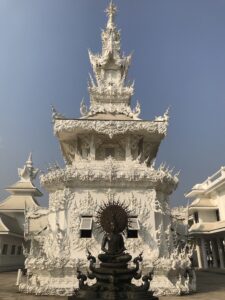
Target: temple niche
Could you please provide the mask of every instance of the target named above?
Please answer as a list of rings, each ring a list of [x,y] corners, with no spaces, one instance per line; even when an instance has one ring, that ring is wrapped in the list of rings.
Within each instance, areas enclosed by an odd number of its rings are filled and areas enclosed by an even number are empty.
[[[78,288],[77,269],[85,269],[87,264],[86,255],[86,248],[96,256],[99,252],[101,247],[102,233],[97,229],[96,213],[102,204],[117,201],[127,206],[131,212],[129,225],[124,232],[125,247],[133,257],[143,251],[143,273],[154,267],[154,275],[150,287],[159,295],[190,293],[195,287],[194,275],[191,270],[189,257],[190,253],[188,248],[180,249],[174,241],[174,233],[171,229],[171,215],[169,205],[169,197],[176,188],[178,183],[178,174],[174,174],[163,164],[156,168],[154,163],[160,143],[166,135],[169,119],[168,111],[151,121],[145,121],[140,119],[141,108],[139,102],[132,109],[131,101],[134,91],[134,84],[127,81],[127,75],[132,55],[125,56],[121,55],[120,42],[120,33],[115,24],[116,6],[111,2],[106,10],[108,18],[106,27],[102,32],[102,53],[94,54],[89,50],[89,56],[93,71],[88,86],[90,97],[90,104],[88,108],[82,99],[80,108],[81,118],[77,119],[69,119],[60,114],[53,108],[53,131],[59,142],[65,163],[63,169],[56,165],[40,176],[41,185],[49,192],[49,209],[33,208],[26,210],[25,238],[30,242],[30,247],[26,249],[26,259],[27,277],[20,280],[19,291],[44,295],[72,295],[74,290]],[[34,223],[40,220],[41,228],[35,231]]]

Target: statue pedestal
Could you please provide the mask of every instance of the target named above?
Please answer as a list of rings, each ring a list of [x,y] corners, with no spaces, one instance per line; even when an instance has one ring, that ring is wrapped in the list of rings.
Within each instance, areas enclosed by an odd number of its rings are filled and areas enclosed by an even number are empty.
[[[153,296],[153,292],[149,291],[151,276],[151,274],[142,277],[143,284],[141,286],[137,286],[131,283],[133,278],[137,279],[141,279],[141,273],[139,270],[139,262],[142,258],[140,256],[134,259],[134,263],[136,264],[136,267],[130,268],[127,267],[127,263],[115,262],[101,263],[99,268],[95,268],[93,261],[90,265],[91,274],[89,274],[89,278],[92,279],[96,278],[96,282],[93,286],[88,286],[85,282],[88,277],[82,274],[77,275],[80,282],[79,290],[75,291],[73,296],[68,297],[69,300],[83,299],[90,300],[112,299],[119,300],[125,299],[140,300],[146,299],[151,300],[157,300],[157,297]]]

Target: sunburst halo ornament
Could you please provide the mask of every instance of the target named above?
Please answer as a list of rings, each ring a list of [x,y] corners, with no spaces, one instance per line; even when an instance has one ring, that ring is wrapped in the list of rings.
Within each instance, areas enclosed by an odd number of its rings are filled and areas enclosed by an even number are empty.
[[[108,233],[112,233],[112,223],[114,226],[114,232],[116,233],[120,233],[124,231],[128,226],[130,222],[129,220],[130,216],[130,211],[127,206],[123,203],[121,203],[118,201],[112,200],[114,201],[110,201],[107,203],[103,203],[100,207],[97,213],[96,220],[97,218],[98,229],[99,229],[104,232]]]

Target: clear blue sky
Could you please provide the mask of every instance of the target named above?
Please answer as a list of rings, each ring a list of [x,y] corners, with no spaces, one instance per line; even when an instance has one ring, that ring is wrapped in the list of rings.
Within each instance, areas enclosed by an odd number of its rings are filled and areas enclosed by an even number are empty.
[[[217,170],[221,165],[225,165],[225,0],[117,0],[118,11],[117,24],[122,30],[122,46],[125,53],[134,52],[132,65],[130,71],[130,78],[135,80],[135,91],[133,105],[138,98],[142,106],[142,119],[151,119],[157,115],[163,114],[167,107],[171,106],[171,116],[168,135],[161,145],[158,155],[157,162],[165,161],[176,170],[181,170],[179,187],[172,197],[172,205],[186,203],[183,194],[190,189],[192,185],[203,180]],[[2,189],[18,180],[17,168],[22,166],[30,151],[32,151],[35,166],[45,171],[49,162],[57,161],[63,166],[61,155],[57,139],[53,136],[50,105],[52,104],[62,113],[69,117],[79,117],[79,108],[82,97],[88,100],[87,81],[90,68],[87,51],[89,47],[95,52],[100,50],[100,29],[104,27],[106,20],[104,11],[109,1],[102,0],[0,0],[0,190],[1,200],[6,194]]]

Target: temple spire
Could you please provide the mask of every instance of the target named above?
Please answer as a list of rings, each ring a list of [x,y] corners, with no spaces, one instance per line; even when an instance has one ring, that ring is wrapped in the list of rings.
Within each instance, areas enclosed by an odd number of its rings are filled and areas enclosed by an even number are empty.
[[[126,56],[121,54],[121,42],[120,33],[115,23],[115,17],[117,9],[112,0],[105,11],[108,18],[106,26],[101,34],[102,44],[102,52],[99,54],[94,54],[89,50],[89,56],[93,71],[94,79],[91,77],[88,88],[90,95],[90,108],[85,117],[95,115],[100,113],[104,114],[125,115],[131,118],[138,117],[133,112],[130,105],[132,94],[133,96],[134,89],[133,85],[126,81],[129,67],[131,60],[131,55]],[[83,111],[84,106],[82,102],[81,106]]]
[[[114,1],[110,1],[109,5],[105,11],[108,17],[108,19],[107,26],[105,26],[109,29],[112,29],[116,27],[114,23],[114,19],[117,11],[117,8],[113,2]]]
[[[19,168],[18,170],[18,174],[20,178],[21,181],[30,181],[32,182],[36,177],[39,170],[34,168],[33,165],[32,157],[32,153],[30,153],[26,162],[23,168]]]
[[[109,5],[105,11],[108,17],[107,25],[106,26],[105,30],[103,30],[102,35],[102,55],[105,56],[111,55],[115,58],[120,58],[120,32],[117,30],[115,22],[115,17],[117,10],[115,4],[111,1]]]

